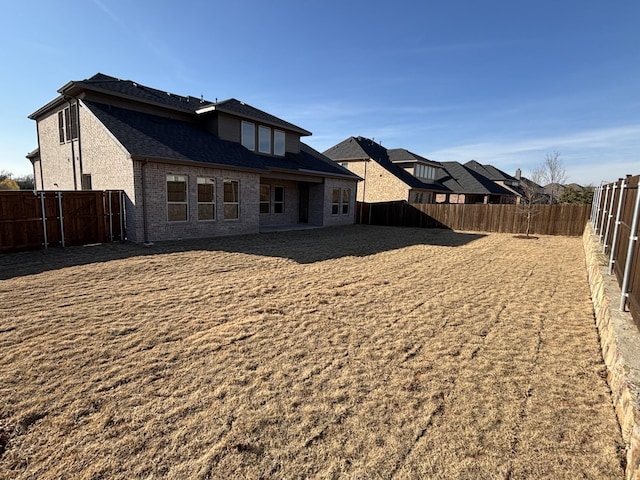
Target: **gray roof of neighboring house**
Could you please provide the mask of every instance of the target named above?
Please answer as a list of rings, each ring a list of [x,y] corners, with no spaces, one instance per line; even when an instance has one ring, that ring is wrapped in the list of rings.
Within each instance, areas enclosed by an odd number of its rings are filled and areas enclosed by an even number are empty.
[[[443,167],[439,176],[435,179],[455,193],[490,195],[512,195],[514,193],[499,185],[482,174],[457,162],[441,162]]]
[[[440,163],[426,158],[421,156],[402,148],[397,148],[393,149],[389,149],[387,150],[390,160],[394,163],[408,163],[423,162],[429,164],[433,166],[440,166]]]
[[[370,159],[375,161],[393,175],[412,188],[441,192],[448,192],[447,188],[436,182],[426,182],[419,179],[391,161],[389,151],[381,145],[368,138],[359,136],[357,137],[350,137],[322,153],[335,162],[354,160],[365,160]]]
[[[193,161],[245,169],[270,170],[276,169],[305,174],[316,172],[326,175],[359,178],[351,172],[325,158],[318,152],[302,143],[300,153],[295,154],[288,152],[282,157],[263,155],[250,151],[238,143],[221,139],[209,132],[195,121],[189,122],[141,112],[87,100],[83,102],[100,121],[126,149],[134,157],[160,159],[178,161]]]
[[[516,178],[493,166],[488,164],[481,164],[474,160],[469,161],[464,164],[465,167],[475,171],[480,174],[493,181],[518,181]]]

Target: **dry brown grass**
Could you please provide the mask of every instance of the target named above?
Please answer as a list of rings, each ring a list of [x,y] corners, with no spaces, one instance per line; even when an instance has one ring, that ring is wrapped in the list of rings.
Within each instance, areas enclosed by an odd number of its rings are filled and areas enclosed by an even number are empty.
[[[484,236],[444,231],[359,226],[343,228],[162,244],[149,248],[136,245],[110,245],[0,256],[2,320],[0,327],[0,426],[9,441],[0,457],[0,478],[173,478],[500,478],[622,478],[622,441],[611,404],[593,318],[580,238],[548,237],[525,241],[499,234]]]

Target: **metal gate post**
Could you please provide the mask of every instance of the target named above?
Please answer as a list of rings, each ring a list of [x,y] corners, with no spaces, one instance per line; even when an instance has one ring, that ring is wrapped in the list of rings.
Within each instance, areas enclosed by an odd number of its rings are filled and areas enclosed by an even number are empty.
[[[592,223],[593,223],[594,233],[595,234],[597,234],[598,228],[598,220],[600,208],[600,201],[602,189],[602,185],[600,185],[600,186],[596,188],[595,197],[595,205]]]
[[[48,239],[47,232],[46,217],[45,202],[44,197],[45,193],[41,191],[42,192],[39,192],[41,208],[42,222],[43,228],[44,248],[48,250]]]
[[[618,233],[620,223],[621,211],[622,204],[624,199],[624,195],[625,191],[626,182],[623,178],[620,188],[619,202],[617,208],[616,217],[613,235],[611,245],[609,264],[608,274],[611,275],[613,271],[613,267],[615,260],[615,249]]]
[[[119,194],[119,198],[120,218],[120,240],[124,242],[124,218],[125,214],[124,199],[124,193],[122,190]]]
[[[65,243],[64,224],[63,219],[62,198],[62,194],[59,190],[56,194],[58,200],[59,214],[60,231],[61,235],[61,243],[62,247],[65,247]]]
[[[640,208],[640,184],[639,182],[636,192],[636,198],[631,229],[630,234],[623,280],[621,288],[621,293],[620,310],[624,312],[626,301],[628,294],[627,290],[629,281],[632,260],[634,243],[638,241],[637,231],[638,227],[638,219]]]
[[[600,220],[600,228],[599,241],[602,242],[603,237],[603,233],[604,223],[607,216],[607,203],[610,186],[608,183],[605,190],[605,193],[604,200],[602,204],[603,208],[602,214]]]
[[[617,187],[617,183],[614,183],[612,187],[612,191],[610,203],[608,210],[608,214],[606,222],[606,229],[603,244],[603,248],[602,252],[606,254],[607,244],[611,223],[611,219],[613,218],[613,206],[615,198],[615,192]]]
[[[113,242],[113,227],[112,222],[113,224],[112,207],[111,203],[112,201],[112,193],[110,189],[108,192],[108,204],[109,206],[108,210],[109,220],[109,232],[110,242]]]

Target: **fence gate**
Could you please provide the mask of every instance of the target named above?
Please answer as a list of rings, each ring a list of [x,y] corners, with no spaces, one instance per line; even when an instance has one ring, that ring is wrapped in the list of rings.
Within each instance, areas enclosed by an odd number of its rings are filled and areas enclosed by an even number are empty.
[[[107,242],[125,239],[124,192],[109,190],[105,191],[0,191],[0,253],[12,252],[59,245],[65,246]]]

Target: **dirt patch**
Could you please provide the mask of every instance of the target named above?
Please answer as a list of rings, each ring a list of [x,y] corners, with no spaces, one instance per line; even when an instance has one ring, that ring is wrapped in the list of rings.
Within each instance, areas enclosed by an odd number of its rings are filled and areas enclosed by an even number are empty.
[[[470,235],[448,231],[359,226],[312,231],[290,232],[143,247],[127,245],[64,250],[56,262],[55,252],[0,257],[0,266],[13,268],[0,285],[3,312],[0,348],[0,425],[14,425],[0,461],[0,478],[338,478],[622,478],[622,441],[612,406],[596,334],[581,239],[541,236],[537,242],[515,242],[510,234]]]

